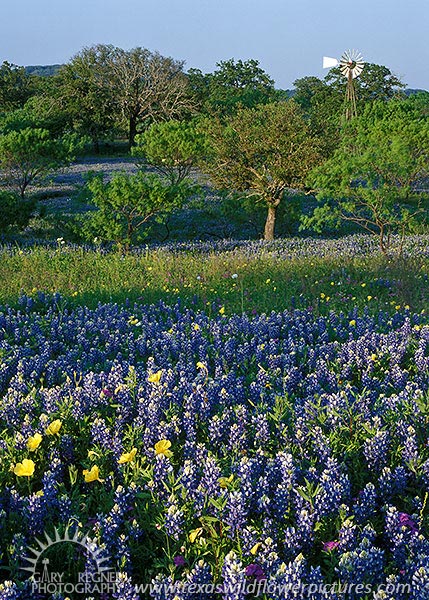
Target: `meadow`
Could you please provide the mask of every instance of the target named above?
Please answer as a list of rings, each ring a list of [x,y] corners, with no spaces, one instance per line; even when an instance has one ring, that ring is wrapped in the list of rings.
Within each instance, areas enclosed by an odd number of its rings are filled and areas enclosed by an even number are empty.
[[[269,243],[254,241],[187,242],[144,247],[129,253],[73,246],[60,239],[50,245],[2,246],[0,266],[0,413],[1,417],[0,518],[1,600],[38,598],[20,567],[35,539],[58,532],[89,536],[93,555],[83,556],[48,547],[43,554],[70,582],[84,569],[94,569],[93,556],[103,557],[117,578],[116,591],[103,597],[130,600],[149,597],[137,587],[152,582],[151,598],[224,598],[229,600],[255,596],[257,586],[270,584],[264,598],[334,598],[421,599],[427,597],[429,560],[428,526],[429,447],[428,443],[429,321],[426,311],[428,301],[429,237],[408,237],[402,257],[381,255],[373,238],[356,234],[341,239],[289,238]],[[48,598],[83,597],[59,590]],[[192,584],[207,586],[202,593],[192,592]]]

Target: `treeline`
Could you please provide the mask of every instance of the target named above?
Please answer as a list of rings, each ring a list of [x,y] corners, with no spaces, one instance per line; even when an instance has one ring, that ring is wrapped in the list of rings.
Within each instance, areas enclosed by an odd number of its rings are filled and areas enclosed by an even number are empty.
[[[273,81],[256,60],[222,60],[211,74],[195,69],[185,71],[183,62],[143,48],[125,50],[109,45],[97,45],[80,51],[66,64],[54,69],[52,75],[5,63],[0,68],[0,168],[3,181],[12,191],[2,191],[0,227],[24,227],[35,206],[25,190],[63,165],[69,164],[89,144],[96,154],[103,143],[126,138],[131,154],[141,167],[137,175],[118,174],[106,183],[100,175],[88,181],[84,194],[95,210],[84,216],[78,228],[85,236],[129,245],[141,241],[153,221],[183,205],[187,199],[201,191],[188,177],[193,166],[208,174],[213,184],[229,193],[239,212],[249,202],[266,207],[265,239],[273,239],[278,212],[296,190],[318,197],[315,208],[300,215],[301,229],[322,230],[348,220],[379,236],[381,249],[387,252],[391,232],[405,233],[421,224],[426,214],[424,189],[429,170],[429,93],[406,96],[403,83],[384,66],[367,63],[361,76],[356,81],[358,117],[347,123],[343,117],[346,80],[336,67],[323,79],[308,76],[294,82],[295,93],[276,89]]]

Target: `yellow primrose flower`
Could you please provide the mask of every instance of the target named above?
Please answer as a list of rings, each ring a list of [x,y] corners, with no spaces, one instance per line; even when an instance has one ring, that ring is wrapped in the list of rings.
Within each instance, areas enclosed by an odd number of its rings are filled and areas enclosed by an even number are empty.
[[[356,325],[356,321],[354,319],[350,321],[349,324],[350,326],[354,326]]]
[[[222,315],[226,314],[225,313],[225,308],[223,305],[219,310],[219,314]]]
[[[191,543],[194,543],[197,537],[201,535],[202,531],[203,531],[202,528],[198,528],[194,530],[192,530],[189,534],[189,539]]]
[[[251,548],[250,553],[253,555],[255,555],[258,551],[261,545],[262,545],[261,542],[258,542]]]
[[[365,287],[366,285],[366,283],[362,283],[361,286],[361,287]]]
[[[205,364],[199,361],[199,362],[196,363],[196,367],[199,369],[206,370],[207,368]]]
[[[157,442],[154,447],[156,455],[162,454],[166,456],[167,458],[172,456],[173,454],[169,449],[171,446],[171,442],[168,440],[163,439]]]
[[[200,326],[196,323],[194,323],[193,326],[194,331],[196,331],[200,330]]]
[[[148,382],[158,384],[160,381],[163,371],[164,370],[160,370],[148,376]]]
[[[29,438],[27,442],[27,446],[28,450],[33,451],[35,451],[39,446],[42,440],[42,435],[39,433],[35,433],[34,435]]]
[[[372,296],[370,295],[369,296],[368,294],[367,299],[369,302],[372,298]]]
[[[58,433],[62,426],[62,424],[61,420],[57,419],[58,420],[55,420],[51,423],[49,425],[44,432],[48,435],[54,435]]]
[[[371,356],[371,360],[375,361],[377,358],[377,356],[374,352]]]
[[[134,448],[128,453],[123,453],[120,457],[118,461],[119,464],[123,464],[125,463],[132,462],[136,456],[137,450],[138,449]]]
[[[227,478],[228,477],[223,477],[219,478],[219,484],[221,488],[227,488],[229,483],[230,483],[233,481],[234,475],[232,474]]]
[[[35,468],[35,463],[30,459],[23,459],[22,463],[17,463],[14,469],[15,476],[16,475],[20,477],[23,476],[29,477],[33,475]]]
[[[395,308],[397,310],[399,310],[401,307],[401,305],[396,305]]]
[[[99,478],[99,467],[95,464],[90,470],[85,469],[83,472],[84,478],[87,483],[95,481],[103,482],[104,480]]]

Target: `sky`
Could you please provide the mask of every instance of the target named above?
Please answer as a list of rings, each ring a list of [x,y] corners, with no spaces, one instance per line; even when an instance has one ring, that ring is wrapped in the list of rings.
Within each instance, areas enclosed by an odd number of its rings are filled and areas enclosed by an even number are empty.
[[[366,61],[385,65],[409,87],[429,89],[429,0],[291,0],[13,0],[2,0],[2,18],[0,22],[0,63],[4,60],[20,65],[40,65],[64,63],[85,46],[101,43],[111,44],[127,49],[140,46],[186,62],[185,68],[198,68],[205,72],[213,72],[218,61],[230,59],[257,59],[279,88],[291,88],[296,79],[310,75],[322,77],[327,73],[321,68],[323,55],[338,57],[348,48],[360,50]]]

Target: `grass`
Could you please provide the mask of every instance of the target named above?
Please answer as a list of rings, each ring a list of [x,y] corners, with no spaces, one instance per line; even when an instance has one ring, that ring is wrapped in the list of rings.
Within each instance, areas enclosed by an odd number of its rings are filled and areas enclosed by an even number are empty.
[[[244,253],[195,254],[190,252],[178,254],[161,249],[148,250],[144,255],[123,255],[117,252],[107,253],[60,246],[56,249],[34,248],[27,250],[2,250],[0,257],[0,303],[14,305],[22,294],[37,296],[37,292],[59,293],[73,305],[80,304],[95,306],[98,302],[113,301],[121,303],[127,300],[152,303],[162,300],[170,304],[178,302],[197,309],[222,310],[226,314],[246,312],[264,312],[294,308],[311,308],[318,313],[325,314],[331,310],[346,311],[354,307],[375,312],[380,309],[395,311],[406,306],[417,313],[427,308],[429,297],[428,285],[429,259],[422,257],[390,261],[379,255],[350,258],[339,257],[283,259],[265,255],[249,259]]]

